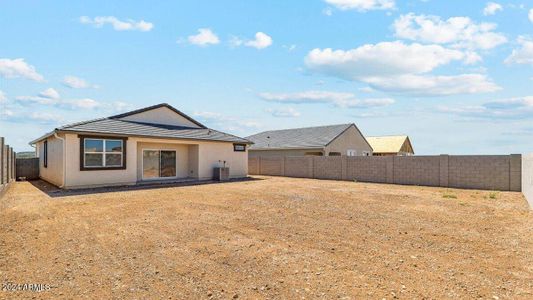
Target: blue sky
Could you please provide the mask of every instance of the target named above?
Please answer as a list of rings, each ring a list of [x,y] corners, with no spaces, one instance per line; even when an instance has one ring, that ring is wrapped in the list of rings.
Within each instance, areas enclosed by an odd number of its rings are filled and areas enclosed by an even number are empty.
[[[111,115],[127,110],[166,102],[213,128],[243,136],[266,130],[353,122],[367,136],[405,134],[410,136],[417,154],[507,154],[533,151],[533,3],[528,1],[334,0],[281,1],[166,1],[162,3],[127,1],[85,1],[0,1],[0,133],[17,151],[30,150],[29,141],[62,124]]]

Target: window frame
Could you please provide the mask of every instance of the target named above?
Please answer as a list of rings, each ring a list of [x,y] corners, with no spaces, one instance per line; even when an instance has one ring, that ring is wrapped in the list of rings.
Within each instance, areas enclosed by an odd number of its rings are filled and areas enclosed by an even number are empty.
[[[246,152],[246,144],[236,143],[233,144],[234,152]],[[238,147],[241,146],[244,148],[241,150],[237,150],[237,146]]]
[[[107,170],[122,170],[126,169],[127,153],[127,137],[107,136],[99,136],[83,135],[79,135],[80,143],[80,171]],[[85,161],[85,154],[102,154],[102,166],[86,166]],[[102,152],[85,151],[85,140],[102,140]],[[121,154],[121,164],[119,167],[118,165],[106,166],[106,154]],[[122,145],[122,151],[120,152],[106,151],[106,141],[120,141]]]

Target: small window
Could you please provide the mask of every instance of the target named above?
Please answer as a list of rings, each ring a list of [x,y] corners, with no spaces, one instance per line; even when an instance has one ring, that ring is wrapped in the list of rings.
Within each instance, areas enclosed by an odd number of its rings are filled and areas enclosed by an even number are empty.
[[[330,151],[329,156],[341,156],[341,153],[339,152],[331,152]]]
[[[362,151],[362,155],[365,156],[370,156],[370,152],[368,151]]]
[[[232,145],[234,146],[234,151],[239,152],[245,152],[246,150],[246,145],[244,144],[236,144]]]
[[[125,169],[125,139],[119,138],[104,138],[84,137],[80,137],[80,170],[87,170],[112,169]]]
[[[43,146],[43,162],[44,168],[47,168],[48,162],[47,164],[48,154],[48,141],[44,141]]]
[[[347,152],[347,156],[355,156],[357,155],[357,151],[352,149],[348,149]]]

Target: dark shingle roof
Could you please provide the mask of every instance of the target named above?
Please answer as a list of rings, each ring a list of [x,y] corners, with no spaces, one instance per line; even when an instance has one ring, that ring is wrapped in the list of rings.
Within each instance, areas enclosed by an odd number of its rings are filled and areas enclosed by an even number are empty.
[[[250,148],[251,150],[266,149],[273,149],[294,148],[298,149],[307,148],[320,148],[325,146],[328,144],[353,124],[342,124],[338,125],[334,125],[313,127],[290,129],[266,131],[245,138],[255,143]]]
[[[181,115],[186,117],[202,128],[198,128],[148,123],[124,120],[118,118],[133,114],[133,112],[115,116],[70,124],[57,128],[53,131],[31,142],[33,144],[59,131],[64,132],[72,132],[102,134],[112,134],[117,135],[180,139],[203,140],[241,143],[252,144],[249,140],[208,128],[182,113],[167,104],[161,104],[144,109],[133,111],[136,113],[164,106],[170,107],[174,111]]]
[[[196,128],[158,124],[146,123],[106,118],[87,122],[78,123],[61,127],[57,130],[64,131],[69,131],[91,133],[112,134],[138,136],[186,139],[207,140],[233,142],[250,143],[245,139],[211,129],[205,128]]]

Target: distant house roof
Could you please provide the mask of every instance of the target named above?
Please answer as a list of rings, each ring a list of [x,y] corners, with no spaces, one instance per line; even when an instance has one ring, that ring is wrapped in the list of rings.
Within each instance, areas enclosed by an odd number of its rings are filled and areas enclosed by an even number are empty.
[[[58,132],[72,132],[94,134],[103,134],[147,137],[180,139],[203,140],[241,143],[252,144],[249,140],[245,139],[226,133],[210,129],[169,105],[164,103],[119,115],[103,118],[70,124],[56,128],[51,132],[31,142],[33,144]],[[149,123],[125,120],[119,118],[161,107],[166,107],[199,126],[198,128]]]
[[[266,131],[245,138],[255,143],[249,148],[251,150],[291,149],[306,149],[323,148],[340,135],[351,126],[357,127],[352,123],[348,124],[344,124],[323,126],[300,128],[279,130]]]
[[[400,135],[396,136],[378,136],[366,137],[367,141],[369,142],[373,149],[374,153],[396,153],[403,152],[414,153],[411,143],[407,135]]]

